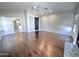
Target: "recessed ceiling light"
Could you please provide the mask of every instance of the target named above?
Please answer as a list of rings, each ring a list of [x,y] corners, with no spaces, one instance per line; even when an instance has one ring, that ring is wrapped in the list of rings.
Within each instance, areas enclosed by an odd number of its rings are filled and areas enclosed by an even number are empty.
[[[43,15],[43,13],[40,14]]]
[[[50,10],[49,13],[52,13],[52,10]]]
[[[43,16],[42,19],[45,20],[46,20],[46,16]]]

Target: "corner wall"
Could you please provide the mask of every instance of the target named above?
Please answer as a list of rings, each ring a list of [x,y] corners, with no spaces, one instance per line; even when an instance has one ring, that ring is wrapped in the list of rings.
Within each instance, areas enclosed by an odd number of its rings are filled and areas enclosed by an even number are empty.
[[[40,17],[40,30],[51,32],[60,33],[58,34],[70,35],[71,37],[73,28],[74,16],[74,12],[62,12],[64,13],[54,14],[48,15]]]
[[[28,11],[27,12],[27,21],[28,27],[27,25],[28,29],[28,33],[31,32],[35,32],[35,21],[34,17],[39,17],[33,14]]]

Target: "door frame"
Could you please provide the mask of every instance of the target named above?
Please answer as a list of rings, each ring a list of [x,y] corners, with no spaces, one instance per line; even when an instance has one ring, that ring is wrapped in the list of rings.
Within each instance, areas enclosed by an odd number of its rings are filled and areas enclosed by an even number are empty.
[[[39,29],[37,30],[35,30],[35,24],[34,25],[34,30],[36,31],[34,32],[39,31],[40,27],[40,21],[39,17],[35,17],[34,18],[34,23],[35,23],[35,19],[36,18],[38,18],[39,22],[38,27],[39,25]]]

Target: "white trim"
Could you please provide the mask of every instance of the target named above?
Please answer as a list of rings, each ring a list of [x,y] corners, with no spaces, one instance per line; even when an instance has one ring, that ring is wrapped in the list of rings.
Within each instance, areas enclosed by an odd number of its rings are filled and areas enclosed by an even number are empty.
[[[52,31],[47,30],[43,29],[38,30],[41,31],[45,31],[55,33],[65,35],[72,36],[72,34],[66,34],[57,32],[52,30]]]
[[[36,30],[34,31],[38,31],[40,30]]]

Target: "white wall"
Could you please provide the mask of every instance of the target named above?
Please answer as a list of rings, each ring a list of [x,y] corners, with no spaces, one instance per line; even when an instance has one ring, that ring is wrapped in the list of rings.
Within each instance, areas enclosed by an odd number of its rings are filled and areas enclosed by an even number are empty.
[[[78,33],[78,28],[76,24],[74,24],[73,33],[73,37],[72,35],[73,39],[73,44],[77,45],[76,44]]]
[[[2,22],[2,17],[0,17],[0,36],[3,36],[4,34]]]
[[[35,22],[34,17],[39,17],[33,14],[28,11],[27,14],[27,23],[28,27],[27,25],[28,29],[28,32],[34,32],[35,30]]]
[[[9,17],[15,17],[21,19],[22,28],[21,31],[26,32],[26,28],[25,27],[26,24],[25,23],[26,21],[25,20],[24,11],[20,11],[12,10],[13,11],[7,10],[0,10],[0,16]]]
[[[74,21],[75,25],[74,23],[73,35],[73,41],[74,39],[73,44],[78,45],[76,43],[78,35],[79,27],[79,6],[77,10],[76,12],[77,12],[75,16],[75,23]]]
[[[74,19],[74,13],[72,12],[62,12],[64,13],[54,14],[40,17],[40,30],[42,30],[52,32],[63,34],[68,35],[72,35],[72,31]]]
[[[2,17],[2,22],[4,33],[4,35],[13,34],[14,32],[13,22],[12,17]]]
[[[14,30],[12,17],[4,17],[0,16],[0,32],[1,36],[12,34],[14,33]]]
[[[79,27],[79,7],[76,15],[77,15],[75,22]]]
[[[69,35],[73,34],[71,32],[72,30],[74,18],[74,13],[72,12],[63,12],[65,13],[54,14],[40,17],[40,30],[42,30],[52,32],[63,34]],[[19,17],[23,18],[23,22],[21,19],[23,25],[22,30],[22,32],[34,32],[35,30],[34,16],[35,17],[39,17],[35,15],[33,15],[33,14],[26,11],[10,11],[0,10],[0,16],[8,16],[15,17]]]
[[[10,11],[4,10],[0,10],[0,16],[10,17],[14,17],[22,19],[21,20],[22,28],[21,32],[34,32],[35,30],[35,28],[34,17],[38,17],[37,16],[33,14],[26,10],[24,11]]]
[[[9,22],[7,24],[9,23],[11,27],[13,27],[13,21],[13,17],[20,18],[21,20],[22,27],[21,32],[26,32],[26,28],[27,30],[26,26],[25,28],[26,22],[24,15],[24,11],[12,11],[4,10],[0,10],[0,16],[3,17],[12,17],[12,19],[7,19],[4,21]],[[11,31],[7,32],[8,35],[9,32]],[[11,29],[14,30],[14,29],[15,28]],[[7,26],[9,25],[5,25]],[[5,28],[6,28],[6,27],[5,26]],[[4,30],[4,32],[5,32],[5,31]],[[12,26],[11,26],[11,25],[12,25]]]
[[[24,20],[22,21],[23,23],[23,31],[21,32],[28,32],[28,28],[27,17],[27,11],[25,9],[24,14]]]
[[[11,17],[9,16],[14,17],[24,17],[24,11],[16,11],[4,10],[0,10],[0,16],[7,16]]]

